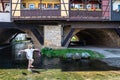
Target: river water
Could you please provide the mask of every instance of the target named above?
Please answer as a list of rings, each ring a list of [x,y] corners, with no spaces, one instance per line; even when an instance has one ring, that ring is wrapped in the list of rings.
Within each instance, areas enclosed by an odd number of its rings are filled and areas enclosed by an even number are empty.
[[[99,70],[97,71],[102,70],[118,70],[120,69],[120,65],[118,66],[119,61],[120,63],[120,58],[111,58],[107,59],[107,60],[105,59],[100,60],[96,59],[92,60],[86,59],[77,60],[67,59],[65,60],[57,58],[48,58],[41,56],[43,57],[37,57],[39,56],[35,55],[36,56],[35,60],[34,65],[36,68],[49,69],[60,69],[64,71],[94,71]],[[4,69],[8,68],[6,69],[17,68],[27,68],[27,60],[23,61],[18,61],[14,60],[14,58],[12,52],[12,47],[8,45],[11,45],[9,44],[6,45],[4,45],[9,47],[3,48],[4,46],[0,46],[0,69]],[[110,64],[112,64],[113,63],[117,64],[114,66],[108,64]],[[108,60],[108,62],[109,63],[105,62],[105,60],[107,61]],[[111,60],[115,62],[110,62]]]

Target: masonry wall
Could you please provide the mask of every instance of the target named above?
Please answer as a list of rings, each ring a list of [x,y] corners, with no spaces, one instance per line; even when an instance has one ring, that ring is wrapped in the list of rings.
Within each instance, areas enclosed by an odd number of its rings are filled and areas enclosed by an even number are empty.
[[[53,48],[57,47],[61,47],[61,43],[62,37],[61,38],[62,33],[62,29],[61,25],[55,25],[57,26],[54,25],[52,26],[44,26],[44,46],[47,47],[53,47],[51,48],[55,47]]]

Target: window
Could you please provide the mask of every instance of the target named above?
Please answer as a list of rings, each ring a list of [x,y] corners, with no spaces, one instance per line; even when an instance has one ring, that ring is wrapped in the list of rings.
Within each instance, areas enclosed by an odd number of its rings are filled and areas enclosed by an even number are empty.
[[[26,8],[26,4],[24,3],[22,3],[22,7],[21,5],[22,9]]]
[[[93,4],[93,5],[95,8],[96,9],[100,9],[99,4]]]
[[[46,8],[46,4],[39,4],[39,8],[41,9],[45,9]]]
[[[60,8],[60,4],[54,4],[54,8],[60,9],[58,8]]]
[[[78,10],[76,9],[83,10],[91,10],[95,9],[96,10],[100,10],[101,8],[101,0],[69,0],[71,1],[71,5],[70,6],[72,10]],[[87,2],[86,3],[86,1],[87,1]]]
[[[10,12],[10,3],[4,3],[5,8],[5,12]]]
[[[78,9],[83,9],[83,4],[78,4]]]
[[[73,4],[75,3],[71,4],[71,8],[74,9],[83,9],[83,4]]]
[[[120,12],[120,5],[118,5],[118,9]]]
[[[34,9],[35,7],[35,5],[33,4],[29,4],[29,8],[31,9]]]
[[[87,9],[91,9],[92,8],[92,4],[87,4],[86,7]]]
[[[47,7],[48,8],[52,8],[52,4],[48,4]]]

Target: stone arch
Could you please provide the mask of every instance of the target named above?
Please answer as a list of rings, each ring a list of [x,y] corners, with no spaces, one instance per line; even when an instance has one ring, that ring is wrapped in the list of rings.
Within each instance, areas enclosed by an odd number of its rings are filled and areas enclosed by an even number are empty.
[[[77,33],[76,31],[74,35],[78,36],[80,42],[81,41],[85,41],[85,44],[88,46],[93,46],[108,47],[120,47],[120,38],[117,34],[114,29],[81,29],[83,30],[79,30]]]
[[[25,28],[27,29],[20,29],[27,34],[29,35],[27,36],[30,36],[33,42],[35,47],[37,48],[41,48],[42,47],[42,43],[41,45],[40,43],[36,37],[31,30],[32,29]]]

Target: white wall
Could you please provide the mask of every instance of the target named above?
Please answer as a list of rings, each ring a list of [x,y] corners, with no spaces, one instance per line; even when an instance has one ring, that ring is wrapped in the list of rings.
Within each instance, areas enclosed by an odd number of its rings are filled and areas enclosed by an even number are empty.
[[[120,5],[120,1],[115,1],[113,4],[113,10],[117,10],[118,9],[118,5]]]
[[[11,22],[10,15],[10,13],[0,13],[0,22]]]

